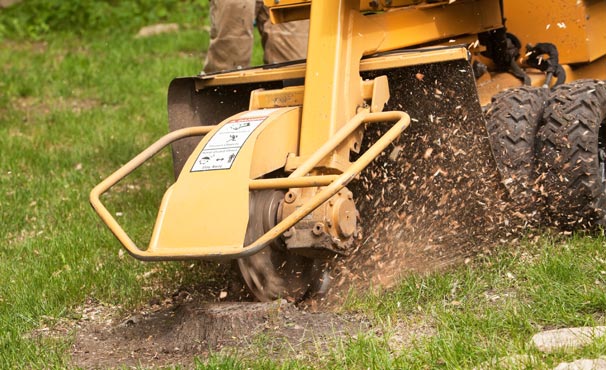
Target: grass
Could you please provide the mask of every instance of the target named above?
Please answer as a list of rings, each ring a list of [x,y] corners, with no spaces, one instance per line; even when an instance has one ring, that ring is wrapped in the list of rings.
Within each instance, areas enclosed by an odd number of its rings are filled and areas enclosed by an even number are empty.
[[[119,254],[118,244],[88,206],[88,192],[97,182],[166,132],[166,88],[173,77],[198,73],[209,36],[201,25],[189,25],[179,32],[142,39],[119,33],[90,38],[56,34],[37,41],[4,39],[0,51],[0,148],[0,213],[1,217],[0,276],[0,368],[41,367],[68,367],[70,338],[36,340],[27,333],[76,314],[74,309],[90,298],[126,309],[140,305],[153,295],[162,296],[188,281],[204,278],[188,271],[181,263],[145,264]],[[606,352],[606,343],[602,340],[579,350],[540,354],[528,344],[532,335],[542,329],[604,324],[606,271],[605,240],[602,236],[546,237],[515,247],[504,247],[498,255],[478,259],[453,271],[425,276],[410,276],[394,289],[371,294],[358,293],[351,296],[343,310],[367,314],[384,335],[372,332],[339,343],[329,353],[317,354],[317,361],[252,359],[218,355],[196,360],[197,368],[251,368],[288,369],[321,368],[472,368],[482,364],[497,367],[495,360],[514,354],[526,354],[537,358],[533,368],[547,368],[581,357],[595,358]],[[108,197],[107,201],[139,242],[147,239],[161,195],[173,178],[169,153],[164,151],[150,165],[145,165]],[[417,333],[395,347],[391,339],[412,333]],[[257,47],[253,61],[258,64],[262,55]]]
[[[402,320],[411,315],[425,317],[434,327],[433,335],[421,339],[403,358],[403,363],[415,368],[428,364],[450,368],[469,368],[485,362],[515,354],[528,354],[537,356],[546,368],[568,357],[566,353],[547,356],[537,353],[529,344],[532,335],[541,330],[574,326],[604,325],[604,314],[606,307],[604,288],[603,238],[582,237],[562,240],[545,237],[536,243],[528,243],[512,250],[506,250],[494,257],[445,274],[409,278],[393,291],[351,299],[349,309],[362,310],[381,322]],[[606,349],[599,340],[594,346],[581,351],[583,356],[599,357]]]
[[[604,246],[606,239],[602,236],[584,236],[564,237],[547,234],[536,241],[527,241],[516,247],[505,247],[494,256],[486,257],[480,256],[468,264],[444,273],[409,276],[393,289],[371,293],[352,293],[342,310],[346,312],[358,312],[369,317],[375,329],[348,340],[339,341],[328,353],[315,353],[305,361],[268,362],[262,355],[259,360],[241,359],[236,356],[216,357],[198,363],[198,368],[247,368],[296,369],[303,368],[350,369],[434,369],[509,368],[552,369],[562,362],[570,362],[582,358],[598,358],[606,352],[606,342],[603,338],[579,349],[561,350],[546,354],[538,351],[531,343],[532,335],[543,330],[580,326],[597,326],[605,324],[604,315],[606,311]],[[263,341],[259,346],[259,353],[263,353]]]
[[[166,89],[172,77],[194,74],[202,68],[202,51],[208,41],[208,34],[200,28],[147,39],[134,39],[131,35],[115,36],[110,39],[82,39],[63,35],[40,42],[20,42],[5,40],[0,52],[0,62],[2,66],[0,118],[0,144],[3,148],[0,160],[0,197],[3,244],[0,253],[0,366],[6,368],[29,364],[64,363],[63,345],[41,346],[23,337],[28,331],[41,325],[44,317],[60,318],[88,297],[131,307],[150,295],[141,285],[140,276],[154,266],[119,257],[115,240],[99,222],[88,204],[88,192],[98,181],[166,132]],[[141,240],[145,239],[160,197],[172,177],[169,154],[164,152],[152,164],[139,170],[134,179],[119,187],[119,202],[110,197],[110,206],[131,221],[126,225]],[[165,264],[165,281],[173,280],[181,264]],[[155,285],[156,281],[143,281],[143,285]]]

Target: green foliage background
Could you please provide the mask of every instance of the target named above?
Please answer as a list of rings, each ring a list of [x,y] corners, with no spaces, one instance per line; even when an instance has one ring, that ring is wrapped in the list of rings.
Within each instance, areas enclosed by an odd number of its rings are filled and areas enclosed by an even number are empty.
[[[20,3],[0,11],[0,37],[40,39],[53,33],[66,33],[78,35],[89,35],[126,32],[131,32],[145,25],[160,22],[174,21],[178,18],[186,23],[195,23],[206,17],[208,1],[202,0],[139,0],[126,1],[112,0],[80,0],[76,1],[54,0],[25,0]]]
[[[162,295],[187,283],[189,270],[182,263],[144,264],[133,259],[121,257],[118,243],[95,215],[88,203],[88,194],[94,185],[167,132],[166,115],[166,94],[169,83],[174,77],[195,75],[201,70],[208,41],[207,1],[88,1],[52,1],[25,0],[0,11],[0,178],[0,369],[23,368],[65,368],[70,337],[42,342],[29,334],[36,328],[55,325],[58,321],[79,315],[74,309],[88,300],[126,307],[140,304],[153,295]],[[119,202],[108,201],[113,210],[129,215],[125,228],[135,234],[139,244],[145,243],[163,192],[173,179],[169,151],[164,151],[148,166],[144,166],[117,193],[121,194]],[[134,38],[139,28],[161,22],[179,23],[179,31],[146,38]],[[198,275],[190,281],[204,281]]]

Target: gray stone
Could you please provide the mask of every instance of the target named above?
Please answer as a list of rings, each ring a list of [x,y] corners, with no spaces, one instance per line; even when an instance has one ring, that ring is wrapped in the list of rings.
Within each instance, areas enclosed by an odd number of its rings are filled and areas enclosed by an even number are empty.
[[[602,358],[597,359],[583,359],[579,360],[569,363],[562,363],[557,366],[554,370],[606,370],[606,359]]]
[[[147,37],[165,33],[177,32],[179,29],[179,25],[175,23],[169,23],[167,24],[157,24],[141,28],[135,37],[138,38]]]
[[[602,336],[606,333],[606,326],[601,326],[599,327],[588,327],[570,328],[551,330],[535,334],[532,339],[535,346],[542,352],[550,352],[558,349],[571,348],[578,348],[590,344],[593,340]]]

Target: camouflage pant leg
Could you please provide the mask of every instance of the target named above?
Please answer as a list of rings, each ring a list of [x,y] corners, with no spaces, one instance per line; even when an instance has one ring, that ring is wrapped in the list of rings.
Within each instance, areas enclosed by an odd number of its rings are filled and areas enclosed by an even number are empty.
[[[255,15],[255,0],[210,0],[210,18],[211,22],[210,41],[204,68],[204,72],[210,72],[247,67],[250,63],[252,53],[253,41],[253,23]]]
[[[291,22],[275,25],[271,24],[267,8],[263,7],[263,0],[210,0],[210,11],[211,23],[210,42],[206,58],[204,72],[212,72],[249,66],[252,54],[253,36],[253,23],[255,19],[260,32],[264,49],[264,63],[276,63],[305,58],[307,50],[307,38],[309,26],[309,20]]]

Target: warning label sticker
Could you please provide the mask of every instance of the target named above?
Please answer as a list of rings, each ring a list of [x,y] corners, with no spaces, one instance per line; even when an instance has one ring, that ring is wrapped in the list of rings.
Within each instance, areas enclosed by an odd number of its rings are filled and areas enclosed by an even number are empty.
[[[275,109],[266,109],[262,110],[248,112],[238,118],[227,123],[223,126],[212,136],[198,156],[191,170],[193,172],[230,169],[241,148],[252,133]]]

